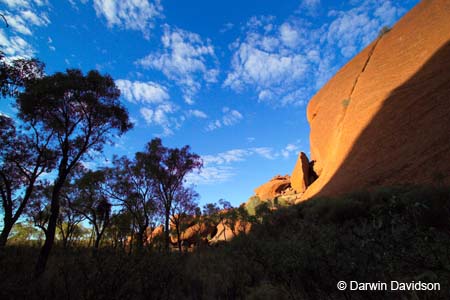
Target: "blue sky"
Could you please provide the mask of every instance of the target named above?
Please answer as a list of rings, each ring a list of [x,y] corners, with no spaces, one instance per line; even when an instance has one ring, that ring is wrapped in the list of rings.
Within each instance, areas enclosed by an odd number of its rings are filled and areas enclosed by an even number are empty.
[[[252,195],[255,188],[277,174],[291,174],[299,151],[309,152],[309,129],[305,112],[308,101],[333,74],[376,37],[382,26],[392,25],[419,1],[415,0],[395,1],[375,0],[326,1],[322,0],[239,0],[218,1],[194,0],[189,1],[173,0],[0,0],[0,11],[7,19],[10,27],[0,26],[0,46],[9,57],[35,57],[45,62],[47,74],[71,68],[79,68],[85,71],[96,69],[113,77],[122,92],[122,98],[136,127],[124,136],[115,139],[115,145],[106,147],[105,154],[92,153],[94,160],[85,164],[93,168],[108,165],[113,154],[132,155],[155,136],[161,136],[164,144],[171,147],[180,147],[188,143],[204,160],[204,168],[200,174],[192,174],[188,179],[200,194],[200,203],[215,202],[222,198],[237,206]],[[14,110],[9,101],[0,101],[0,112],[14,117]]]

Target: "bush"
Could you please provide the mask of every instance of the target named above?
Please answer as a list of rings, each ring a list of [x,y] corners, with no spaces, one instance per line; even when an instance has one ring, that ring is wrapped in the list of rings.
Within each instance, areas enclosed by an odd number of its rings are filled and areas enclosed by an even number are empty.
[[[175,253],[142,252],[129,255],[122,252],[104,248],[95,253],[85,248],[55,249],[44,276],[37,281],[31,276],[39,248],[12,246],[5,248],[0,257],[0,299],[243,299],[449,299],[450,292],[450,188],[396,187],[359,192],[336,198],[316,198],[291,207],[280,208],[266,215],[259,223],[254,225],[250,234],[237,236],[233,241],[214,248],[208,248],[185,254]],[[416,281],[441,283],[441,291],[413,292],[392,292],[338,291],[336,285],[339,280],[365,282]]]

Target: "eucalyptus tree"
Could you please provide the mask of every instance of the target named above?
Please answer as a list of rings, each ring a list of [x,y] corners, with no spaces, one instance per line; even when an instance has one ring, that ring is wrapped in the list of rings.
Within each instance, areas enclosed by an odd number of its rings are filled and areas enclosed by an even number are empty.
[[[176,192],[174,196],[173,202],[170,215],[170,222],[175,226],[175,232],[177,236],[177,244],[180,252],[182,252],[182,247],[181,234],[187,227],[189,225],[187,221],[195,216],[198,211],[197,197],[200,195],[191,188],[186,188],[182,186]]]
[[[12,97],[17,96],[20,91],[28,81],[43,77],[45,64],[36,59],[26,59],[28,58],[11,59],[5,55],[1,50],[0,52],[0,95],[3,97],[11,96]]]
[[[147,240],[147,232],[154,224],[155,218],[157,217],[156,202],[155,183],[149,168],[149,163],[146,156],[137,153],[132,161],[126,157],[113,157],[113,168],[109,169],[110,195],[115,201],[120,203],[123,208],[132,216],[134,225],[137,229],[136,235],[137,235],[136,243],[139,251],[141,250]]]
[[[59,214],[61,193],[70,173],[79,162],[83,160],[89,150],[101,151],[105,143],[109,141],[113,133],[123,134],[132,127],[126,110],[119,101],[120,91],[116,86],[113,79],[107,75],[103,76],[96,71],[90,71],[86,76],[79,70],[73,69],[25,82],[25,90],[17,96],[18,115],[25,124],[33,124],[40,132],[53,132],[51,141],[53,148],[57,155],[56,172],[51,195],[50,216],[46,231],[46,239],[40,252],[36,266],[35,275],[39,276],[44,272],[47,261],[54,242],[56,227]]]
[[[76,188],[72,185],[67,185],[63,190],[61,197],[61,201],[60,214],[57,223],[57,228],[64,247],[65,248],[69,247],[75,239],[77,234],[80,230],[81,222],[85,220],[86,216],[78,211],[74,209],[71,206],[72,197],[76,194]]]
[[[170,230],[169,223],[174,200],[179,189],[183,186],[187,174],[195,170],[199,170],[202,166],[202,161],[199,155],[190,152],[190,147],[186,145],[180,149],[178,148],[168,148],[163,146],[160,138],[155,138],[148,143],[145,152],[138,153],[135,155],[144,157],[148,164],[147,165],[148,170],[153,177],[155,190],[159,204],[162,209],[164,221],[164,239],[166,251],[169,251],[170,239]]]
[[[54,152],[49,149],[49,145],[53,136],[53,132],[40,132],[32,121],[29,125],[16,128],[16,122],[11,118],[4,115],[0,115],[0,194],[1,206],[3,213],[3,227],[0,236],[0,247],[5,246],[9,235],[14,225],[22,215],[27,206],[36,184],[40,176],[45,172],[49,172],[54,166],[55,157]]]
[[[75,180],[73,185],[74,191],[73,197],[67,198],[68,203],[71,210],[83,216],[92,224],[95,237],[94,248],[98,250],[103,234],[110,223],[111,211],[112,205],[105,191],[106,173],[104,170],[93,171],[89,170],[85,170],[80,177]]]

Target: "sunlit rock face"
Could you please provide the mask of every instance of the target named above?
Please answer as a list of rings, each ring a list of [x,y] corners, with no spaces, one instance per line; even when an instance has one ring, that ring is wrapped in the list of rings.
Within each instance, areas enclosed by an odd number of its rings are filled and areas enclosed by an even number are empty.
[[[210,245],[213,245],[219,242],[223,242],[230,241],[236,236],[244,233],[246,234],[250,232],[252,224],[250,222],[246,222],[238,219],[235,223],[230,222],[230,220],[224,220],[217,225],[217,230],[215,235],[209,242]],[[233,225],[234,229],[232,230]]]
[[[290,176],[288,175],[282,176],[278,175],[274,177],[268,182],[267,182],[255,189],[255,195],[259,197],[262,200],[271,200],[282,194],[283,192],[289,188],[290,188],[291,184]]]
[[[300,152],[296,164],[292,173],[291,180],[291,185],[294,190],[298,193],[302,193],[306,191],[307,187],[315,181],[317,177],[313,169],[314,163],[309,161],[309,160],[305,153]]]
[[[310,140],[311,156],[318,179],[308,187],[302,197],[302,201],[316,195],[336,195],[360,189],[378,186],[405,184],[450,184],[450,0],[424,0],[406,15],[388,32],[381,36],[355,57],[346,65],[313,97],[308,106],[307,116],[311,129]]]

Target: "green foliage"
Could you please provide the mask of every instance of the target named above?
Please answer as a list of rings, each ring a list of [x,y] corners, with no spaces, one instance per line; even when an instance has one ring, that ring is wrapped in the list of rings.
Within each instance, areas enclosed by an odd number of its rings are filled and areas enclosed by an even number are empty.
[[[43,237],[43,233],[35,227],[34,227],[32,223],[28,222],[17,222],[13,227],[10,234],[9,239],[10,243],[16,245],[28,245],[39,244]]]
[[[342,100],[342,105],[345,109],[346,108],[348,107],[350,103],[350,99],[347,98],[347,99]]]
[[[257,206],[261,204],[262,202],[258,196],[253,196],[249,198],[245,205],[246,208],[249,214],[249,215],[253,216],[256,214],[256,210],[255,210]]]
[[[387,26],[383,26],[378,35],[378,37],[381,37],[387,33],[391,30],[391,27]]]

